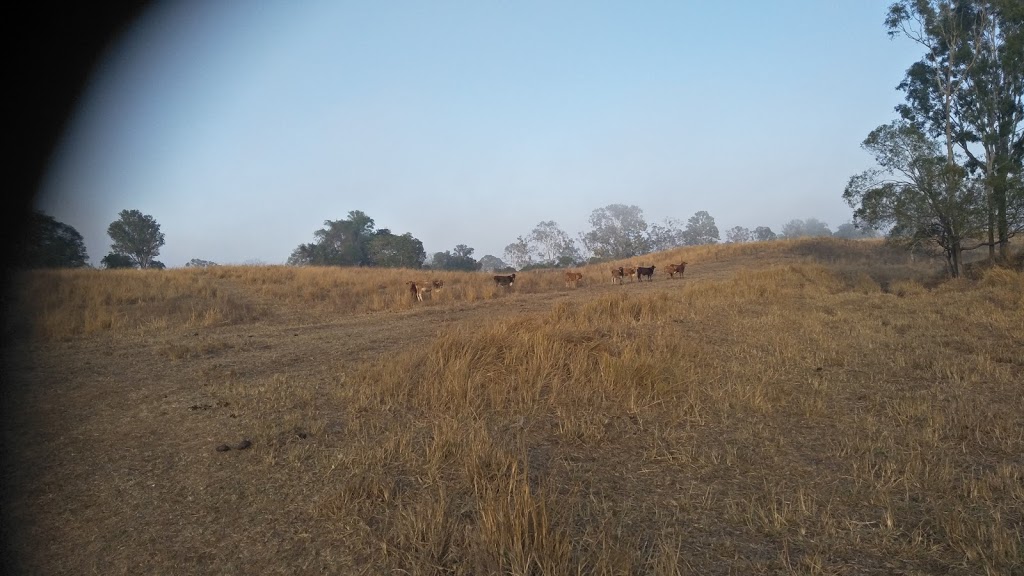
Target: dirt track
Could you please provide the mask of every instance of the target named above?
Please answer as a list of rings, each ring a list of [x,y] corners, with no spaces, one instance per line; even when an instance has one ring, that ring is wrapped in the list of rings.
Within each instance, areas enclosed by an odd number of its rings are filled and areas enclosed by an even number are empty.
[[[235,452],[217,453],[213,447],[250,437],[256,444],[246,457],[265,452],[267,443],[285,433],[286,423],[266,422],[266,407],[258,420],[248,390],[266,390],[278,378],[312,391],[340,384],[350,364],[385,357],[430,338],[450,326],[479,323],[508,314],[539,313],[565,301],[580,301],[616,291],[631,293],[681,289],[688,284],[726,278],[740,267],[756,266],[756,260],[735,260],[691,266],[683,280],[656,274],[654,282],[614,284],[589,281],[578,288],[531,294],[512,293],[499,299],[471,303],[439,302],[399,312],[367,313],[313,323],[296,321],[145,332],[141,335],[107,334],[65,342],[9,348],[9,382],[16,382],[20,393],[10,399],[4,428],[9,453],[5,473],[7,521],[16,528],[10,541],[24,556],[25,568],[34,573],[80,573],[106,567],[87,565],[104,557],[127,572],[148,565],[138,554],[174,555],[196,537],[176,536],[204,528],[222,536],[232,526],[244,526],[256,521],[243,510],[210,510],[214,502],[230,503],[242,498],[230,478],[247,470]],[[333,425],[330,415],[324,416],[327,428]]]

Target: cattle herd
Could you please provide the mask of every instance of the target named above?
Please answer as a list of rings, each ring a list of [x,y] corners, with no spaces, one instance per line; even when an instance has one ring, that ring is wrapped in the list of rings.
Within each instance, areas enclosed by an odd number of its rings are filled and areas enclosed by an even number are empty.
[[[635,280],[641,282],[646,278],[648,282],[652,282],[656,266],[618,267],[611,269],[612,283],[622,284],[625,278],[629,277],[631,282]],[[430,299],[433,292],[441,290],[444,285],[443,280],[436,280],[428,281],[408,281],[406,284],[413,298],[421,303],[426,299]],[[565,276],[565,287],[577,288],[584,275],[581,272],[566,271]],[[498,287],[510,287],[515,283],[516,273],[506,275],[494,275],[493,280]],[[667,270],[670,278],[674,278],[677,273],[682,279],[687,262],[683,262],[679,264],[669,264]]]

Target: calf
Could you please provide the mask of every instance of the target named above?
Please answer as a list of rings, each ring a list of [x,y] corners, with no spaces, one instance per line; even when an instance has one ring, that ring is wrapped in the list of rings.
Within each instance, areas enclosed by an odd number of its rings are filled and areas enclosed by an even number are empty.
[[[498,275],[492,276],[497,286],[511,286],[514,282],[516,274],[512,273],[514,274],[508,275]]]
[[[583,274],[578,272],[565,272],[565,278],[566,286],[576,288],[578,285],[578,281],[583,278]]]
[[[670,264],[668,267],[668,272],[670,277],[674,277],[674,274],[678,273],[682,278],[687,262],[684,261],[680,264]]]
[[[631,277],[631,283],[635,277],[636,279],[637,268],[633,267],[625,267],[621,269],[623,270],[623,275]]]
[[[621,267],[611,269],[612,282],[615,283],[622,284],[624,275],[624,269],[625,268]]]
[[[649,267],[636,267],[636,274],[639,281],[642,281],[644,276],[648,277],[648,281],[653,281],[653,274],[656,266],[651,266]]]

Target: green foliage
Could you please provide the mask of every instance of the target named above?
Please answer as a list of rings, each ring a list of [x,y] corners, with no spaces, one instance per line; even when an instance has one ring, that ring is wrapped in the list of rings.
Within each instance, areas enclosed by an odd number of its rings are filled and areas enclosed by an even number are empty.
[[[314,232],[315,242],[299,245],[287,260],[288,265],[305,266],[367,266],[420,268],[426,257],[422,242],[408,233],[396,236],[388,229],[375,230],[375,221],[362,211],[349,211],[347,219],[335,221],[325,220],[325,227]]]
[[[17,250],[17,262],[19,266],[27,268],[76,268],[88,266],[88,257],[83,237],[76,229],[40,211],[35,211],[29,217],[25,234]]]
[[[720,239],[720,234],[713,217],[706,211],[699,211],[688,220],[684,235],[687,245],[697,245],[716,244]]]
[[[369,241],[367,250],[370,263],[373,266],[399,268],[420,268],[426,259],[426,255],[421,241],[415,238],[409,233],[397,236],[386,229],[377,231]]]
[[[102,267],[106,269],[128,269],[138,267],[137,262],[127,255],[110,252],[101,261]]]
[[[926,135],[919,127],[903,120],[874,129],[861,146],[873,154],[880,169],[870,170],[852,177],[842,196],[854,210],[854,223],[878,229],[888,228],[890,235],[913,245],[932,240],[945,250],[953,277],[962,273],[961,256],[964,240],[980,233],[984,226],[984,192],[978,182],[968,179],[964,170],[941,153],[941,144]]]
[[[593,229],[582,236],[582,241],[586,249],[599,259],[623,259],[650,252],[649,240],[647,236],[648,225],[640,208],[634,205],[613,204],[593,211],[589,220]]]
[[[462,244],[456,246],[454,251],[437,252],[433,255],[430,265],[430,269],[441,270],[477,271],[482,265],[471,256],[475,249]]]
[[[1024,229],[1024,188],[1014,185],[1014,179],[1021,174],[1024,155],[1024,56],[1024,4],[1018,0],[900,0],[890,7],[886,21],[889,34],[905,36],[921,45],[925,52],[921,60],[912,64],[898,88],[905,93],[905,103],[897,108],[902,118],[934,139],[940,139],[945,146],[946,162],[956,163],[981,185],[985,194],[986,229],[991,243],[997,242],[1003,255],[1007,255],[1009,238]],[[954,147],[963,157],[954,159]]]
[[[164,235],[160,230],[160,226],[152,216],[146,215],[137,210],[122,210],[119,214],[119,219],[111,223],[107,232],[112,240],[111,249],[113,253],[128,257],[138,268],[147,268],[164,244]]]
[[[184,265],[187,268],[203,268],[217,266],[215,262],[203,260],[198,258],[194,258]]]

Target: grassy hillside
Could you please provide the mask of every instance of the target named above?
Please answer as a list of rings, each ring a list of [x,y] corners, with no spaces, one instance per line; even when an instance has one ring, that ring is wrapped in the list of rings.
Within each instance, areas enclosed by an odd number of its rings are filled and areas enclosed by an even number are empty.
[[[11,554],[31,573],[684,574],[1012,574],[1024,572],[1024,273],[997,268],[979,273],[979,280],[936,281],[941,262],[912,262],[877,243],[816,240],[684,249],[625,264],[688,262],[686,278],[612,286],[607,264],[583,269],[585,281],[577,291],[565,287],[560,272],[529,272],[511,291],[495,288],[486,274],[441,274],[447,288],[423,305],[412,302],[401,283],[417,272],[248,268],[166,271],[42,273],[25,278],[28,338],[13,350],[14,378],[25,392],[8,408],[4,438],[14,448],[4,481],[11,489],[3,513],[14,526]],[[252,448],[217,452],[216,445],[250,439]]]

